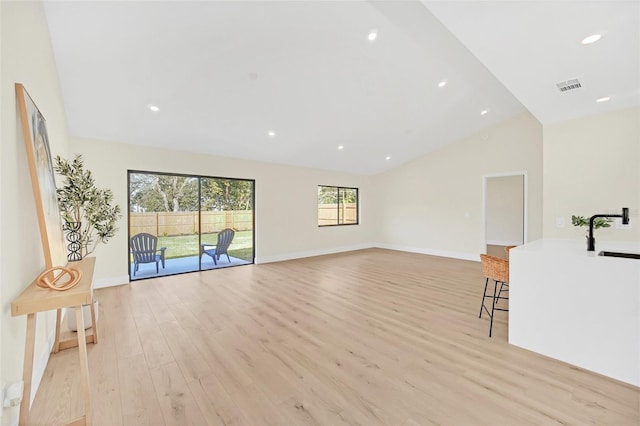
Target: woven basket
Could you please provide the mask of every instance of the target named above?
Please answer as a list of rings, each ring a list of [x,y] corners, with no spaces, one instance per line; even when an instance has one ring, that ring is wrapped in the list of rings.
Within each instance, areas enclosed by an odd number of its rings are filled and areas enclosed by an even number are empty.
[[[490,279],[501,282],[508,283],[509,281],[509,261],[501,258],[485,254],[480,254],[483,272],[484,276]]]

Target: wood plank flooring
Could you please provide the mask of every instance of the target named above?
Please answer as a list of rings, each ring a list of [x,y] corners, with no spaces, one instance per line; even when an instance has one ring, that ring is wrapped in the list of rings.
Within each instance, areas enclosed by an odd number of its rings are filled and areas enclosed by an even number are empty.
[[[488,319],[477,319],[484,282],[479,263],[377,249],[276,263],[238,267],[135,282],[129,285],[98,290],[100,344],[88,346],[95,425],[492,425],[565,424],[640,425],[640,389],[507,344],[507,313],[497,313],[492,339],[488,338]],[[83,414],[76,350],[68,350],[52,356],[32,408],[30,424],[54,425]]]

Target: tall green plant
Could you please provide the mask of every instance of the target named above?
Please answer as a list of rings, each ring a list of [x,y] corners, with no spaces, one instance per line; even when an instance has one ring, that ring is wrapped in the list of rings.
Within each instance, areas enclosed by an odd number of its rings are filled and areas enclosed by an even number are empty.
[[[83,257],[91,254],[99,243],[107,243],[109,239],[114,236],[117,230],[116,221],[121,217],[119,205],[113,205],[113,192],[109,189],[100,189],[96,188],[92,173],[84,168],[84,162],[81,155],[77,154],[71,162],[56,155],[54,169],[64,179],[63,186],[57,189],[57,194],[60,211],[65,221],[70,222],[81,222],[79,241]]]

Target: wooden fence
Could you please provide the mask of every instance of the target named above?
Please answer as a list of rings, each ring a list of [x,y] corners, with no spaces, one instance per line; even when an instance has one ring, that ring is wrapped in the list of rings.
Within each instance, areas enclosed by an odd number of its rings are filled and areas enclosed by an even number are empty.
[[[197,212],[165,212],[129,213],[129,219],[130,235],[134,235],[142,232],[160,236],[171,236],[195,234],[199,232],[199,220],[201,217],[201,231],[203,234],[212,233],[216,233],[226,228],[231,228],[240,231],[253,229],[253,210],[246,210],[244,211],[225,211],[219,212],[215,211]]]
[[[333,225],[338,224],[338,213],[340,213],[340,218],[343,219],[342,223],[347,224],[353,224],[357,223],[357,207],[356,203],[346,203],[340,205],[339,209],[336,204],[318,204],[318,225]]]

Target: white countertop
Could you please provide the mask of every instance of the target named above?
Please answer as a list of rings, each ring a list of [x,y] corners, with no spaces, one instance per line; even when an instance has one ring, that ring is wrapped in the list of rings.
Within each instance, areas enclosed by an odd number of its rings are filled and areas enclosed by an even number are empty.
[[[596,235],[595,252],[588,252],[586,238],[580,240],[566,239],[540,239],[517,247],[511,250],[531,252],[541,252],[576,255],[586,257],[601,257],[596,255],[601,251],[612,251],[634,253],[640,253],[640,241],[614,241],[598,240]],[[627,260],[639,261],[635,259],[623,259]],[[624,258],[615,258],[619,260]]]
[[[512,249],[510,253],[509,320],[509,342],[514,345],[594,371],[640,387],[640,260],[635,259],[597,256],[600,251],[611,251],[640,253],[640,241],[599,241],[596,236],[595,252],[587,252],[585,239],[568,240],[558,239],[542,239]]]

